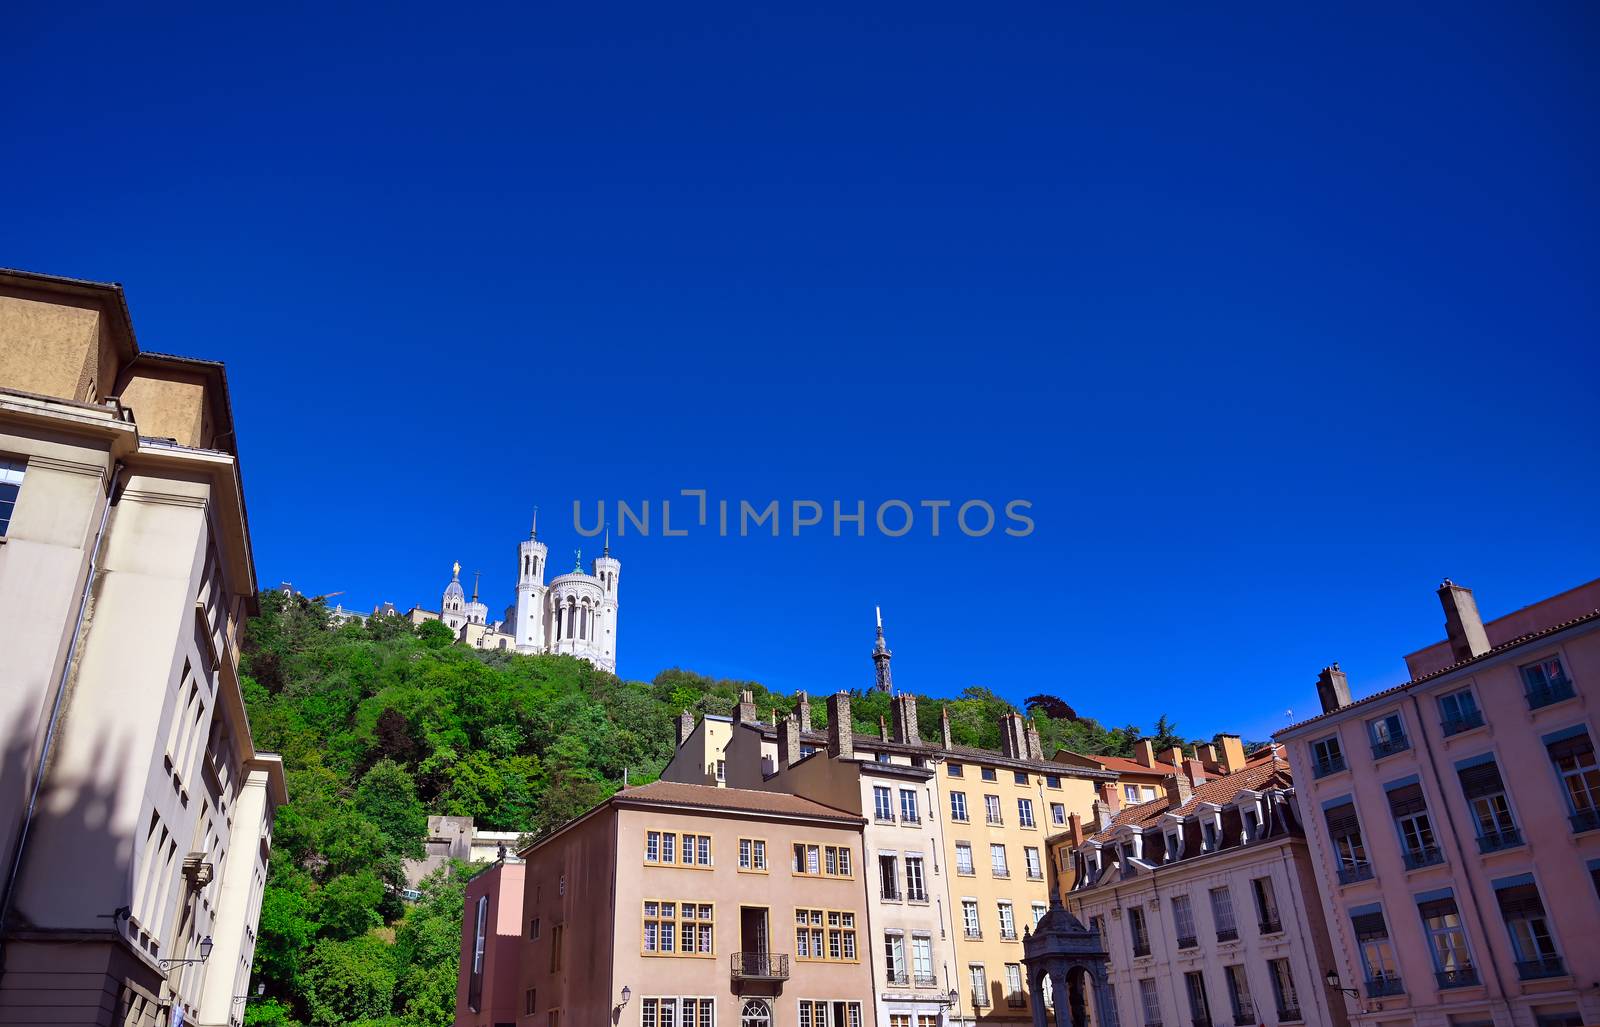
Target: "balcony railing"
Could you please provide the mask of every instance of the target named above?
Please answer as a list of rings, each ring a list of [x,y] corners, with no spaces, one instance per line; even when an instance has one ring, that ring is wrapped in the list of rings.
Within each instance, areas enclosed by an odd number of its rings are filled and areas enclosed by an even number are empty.
[[[997,815],[986,815],[986,823],[991,826],[1002,826],[1003,822],[1001,816]]]
[[[1214,1027],[1212,1019],[1208,1016],[1196,1016],[1192,1022],[1193,1027]]]
[[[1436,971],[1436,979],[1440,989],[1456,988],[1474,986],[1480,983],[1479,976],[1475,967],[1469,964],[1450,970]]]
[[[1216,937],[1218,942],[1236,941],[1238,937],[1238,931],[1235,927],[1217,928]]]
[[[1504,830],[1488,832],[1479,836],[1477,840],[1481,853],[1488,853],[1523,845],[1523,840],[1519,830],[1513,827]]]
[[[1441,723],[1442,733],[1446,736],[1454,735],[1483,726],[1484,722],[1483,713],[1475,710],[1457,717],[1446,718]]]
[[[897,889],[890,887],[883,887],[881,890],[881,898],[887,900],[898,901],[902,898]]]
[[[1044,874],[1043,876],[1042,868],[1028,868],[1026,877],[1030,880],[1043,880]]]
[[[1177,938],[1177,948],[1184,949],[1197,947],[1198,943],[1197,938],[1193,936],[1181,936]]]
[[[1009,870],[1006,868],[992,868],[992,876],[996,878],[1007,879],[1010,877]]]
[[[908,973],[903,970],[897,971],[891,970],[886,972],[888,986],[910,987],[910,978]]]
[[[1301,1010],[1297,1007],[1277,1010],[1278,1019],[1280,1023],[1298,1022],[1302,1022],[1304,1018]]]
[[[1002,928],[998,936],[1003,940],[1017,940],[1017,933],[1014,928],[1008,929]]]
[[[1404,994],[1403,982],[1399,976],[1375,978],[1367,981],[1365,985],[1368,997],[1380,997]]]
[[[732,964],[731,968],[733,980],[746,980],[781,981],[790,979],[789,954],[777,954],[762,952],[734,952],[731,958]]]
[[[921,820],[920,816],[915,813],[906,813],[902,812],[900,819],[901,823],[908,824],[919,824]]]
[[[1373,741],[1372,746],[1372,755],[1374,759],[1380,759],[1409,749],[1409,739],[1403,735],[1380,741]]]
[[[1527,980],[1563,976],[1566,972],[1563,960],[1558,956],[1548,956],[1536,959],[1517,961],[1516,966],[1520,979]]]
[[[1578,833],[1600,829],[1600,808],[1589,808],[1573,814],[1569,817],[1573,832]]]
[[[964,938],[977,940],[982,938],[982,933],[981,928],[969,927],[964,929]]]
[[[914,986],[920,988],[927,988],[936,987],[938,983],[937,976],[932,974],[919,974],[914,975]]]
[[[1421,848],[1406,850],[1403,854],[1403,860],[1408,871],[1442,863],[1444,859],[1442,852],[1437,846],[1426,846]]]
[[[1274,918],[1261,920],[1258,925],[1260,935],[1266,935],[1276,934],[1283,932],[1283,927],[1281,921],[1275,917]]]
[[[1526,693],[1527,702],[1530,710],[1535,710],[1572,698],[1575,694],[1572,685],[1569,681],[1559,681],[1535,688],[1529,688]]]
[[[1007,1005],[1011,1008],[1023,1008],[1026,1004],[1024,996],[1022,992],[1010,992],[1007,997]]]
[[[1321,778],[1346,769],[1346,763],[1342,756],[1326,760],[1318,760],[1313,765],[1314,777]]]
[[[1338,880],[1341,885],[1348,885],[1370,879],[1375,875],[1370,863],[1342,864],[1337,872]]]
[[[1253,1010],[1243,1010],[1234,1014],[1233,1021],[1235,1027],[1254,1027],[1258,1022],[1254,1015]]]
[[[970,992],[971,1003],[974,1009],[981,1009],[988,1008],[990,1004],[990,1000],[988,995],[984,989],[972,988]]]
[[[1136,958],[1149,956],[1151,952],[1148,942],[1139,942],[1135,941],[1133,945],[1133,953]]]

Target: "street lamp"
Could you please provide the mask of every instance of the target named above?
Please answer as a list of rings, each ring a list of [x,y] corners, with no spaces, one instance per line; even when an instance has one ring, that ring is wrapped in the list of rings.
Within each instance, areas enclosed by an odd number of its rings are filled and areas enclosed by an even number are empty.
[[[159,969],[164,972],[178,966],[192,964],[203,963],[207,961],[214,947],[212,938],[208,935],[201,939],[199,946],[200,958],[158,960]]]
[[[622,1001],[621,1005],[625,1008],[631,999],[631,989],[625,985],[622,990],[621,995]]]
[[[1330,969],[1325,976],[1326,983],[1329,988],[1354,997],[1359,997],[1359,989],[1345,988],[1341,986],[1341,981],[1337,971]]]

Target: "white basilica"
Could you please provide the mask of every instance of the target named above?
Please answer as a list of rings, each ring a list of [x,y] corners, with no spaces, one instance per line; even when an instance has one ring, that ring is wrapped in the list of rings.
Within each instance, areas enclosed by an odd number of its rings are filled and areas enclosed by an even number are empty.
[[[437,612],[414,607],[406,616],[415,624],[440,619],[466,644],[485,649],[512,649],[524,653],[559,653],[577,656],[604,670],[615,671],[620,561],[610,556],[608,538],[601,556],[591,561],[590,573],[583,573],[580,550],[573,570],[545,582],[547,546],[536,537],[536,517],[529,538],[520,543],[516,600],[500,621],[489,622],[487,605],[479,601],[476,579],[471,600],[467,599],[460,580],[460,563],[456,563]]]

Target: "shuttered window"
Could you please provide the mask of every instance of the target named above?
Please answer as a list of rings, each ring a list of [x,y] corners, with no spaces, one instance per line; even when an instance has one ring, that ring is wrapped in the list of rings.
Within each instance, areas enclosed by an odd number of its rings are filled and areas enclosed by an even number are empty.
[[[1459,777],[1468,800],[1503,792],[1504,790],[1497,764],[1493,761],[1459,770]]]
[[[1352,926],[1358,941],[1367,941],[1388,938],[1388,932],[1382,911],[1375,911],[1352,916]]]
[[[1325,818],[1330,836],[1337,838],[1359,832],[1359,823],[1353,803],[1347,802],[1325,810]]]
[[[1522,884],[1497,890],[1497,900],[1503,916],[1508,920],[1520,917],[1543,917],[1544,911],[1536,886],[1532,884]]]
[[[1398,818],[1426,811],[1426,802],[1420,784],[1412,783],[1390,790],[1387,794],[1392,814]]]

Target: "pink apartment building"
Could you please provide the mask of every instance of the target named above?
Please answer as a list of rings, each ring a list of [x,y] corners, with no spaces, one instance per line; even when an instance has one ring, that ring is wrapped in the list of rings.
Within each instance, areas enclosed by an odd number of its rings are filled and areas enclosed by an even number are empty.
[[[1341,990],[1355,1025],[1439,1027],[1569,1027],[1600,1022],[1600,774],[1595,763],[1596,707],[1600,699],[1600,580],[1484,624],[1470,590],[1447,581],[1440,588],[1447,638],[1407,657],[1409,681],[1353,703],[1338,664],[1323,670],[1317,687],[1325,713],[1277,733],[1289,751],[1313,863],[1340,972],[1323,986]]]
[[[519,1014],[518,974],[522,926],[524,865],[519,857],[509,856],[500,859],[468,881],[465,893],[463,931],[455,1027],[513,1027]]]

